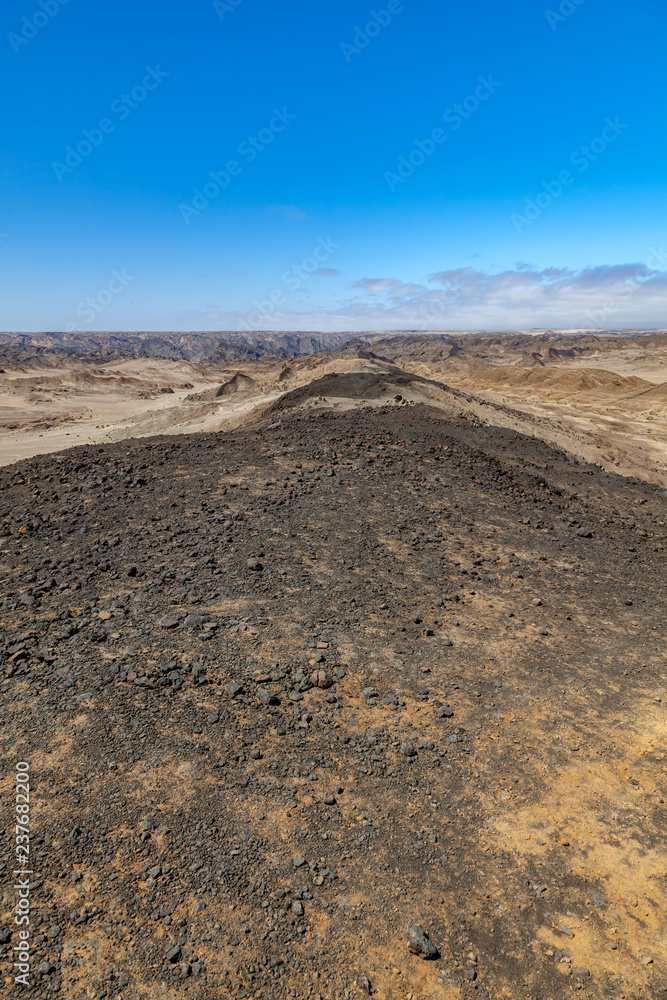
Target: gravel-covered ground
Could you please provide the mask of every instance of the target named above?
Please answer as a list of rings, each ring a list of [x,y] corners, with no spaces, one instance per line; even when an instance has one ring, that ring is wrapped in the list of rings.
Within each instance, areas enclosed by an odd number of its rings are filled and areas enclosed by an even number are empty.
[[[535,440],[416,406],[344,413],[282,413],[276,426],[214,434],[78,448],[0,470],[2,786],[4,884],[0,898],[0,957],[5,996],[168,998],[334,998],[372,995],[385,999],[667,997],[667,865],[664,846],[667,682],[664,548],[667,497],[655,487],[582,466]],[[31,969],[29,989],[13,984],[13,949],[16,945],[15,762],[30,763]],[[408,950],[429,947],[411,925],[420,927],[439,955],[429,960]]]

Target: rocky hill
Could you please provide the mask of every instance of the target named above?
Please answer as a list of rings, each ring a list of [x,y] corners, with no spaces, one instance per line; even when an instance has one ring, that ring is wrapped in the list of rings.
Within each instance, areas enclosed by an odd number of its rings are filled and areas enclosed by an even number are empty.
[[[330,1000],[371,994],[381,999],[664,997],[667,978],[664,877],[666,712],[665,495],[659,488],[579,463],[533,438],[417,404],[340,412],[283,407],[238,430],[79,447],[0,469],[1,703],[4,793],[0,799],[4,831],[14,830],[13,762],[29,762],[34,986],[30,995],[59,998],[100,997],[217,1000],[221,997]],[[5,997],[24,995],[10,983],[16,901],[9,881],[0,899],[0,955]],[[0,847],[6,870],[15,865],[9,834]]]

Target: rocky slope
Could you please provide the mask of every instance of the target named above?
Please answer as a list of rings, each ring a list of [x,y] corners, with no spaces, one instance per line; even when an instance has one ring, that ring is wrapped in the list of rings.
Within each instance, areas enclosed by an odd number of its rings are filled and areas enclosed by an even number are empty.
[[[658,488],[575,463],[537,440],[416,405],[346,412],[276,410],[245,430],[78,448],[0,469],[2,678],[3,830],[13,829],[13,762],[31,763],[32,996],[145,998],[338,998],[371,995],[384,999],[666,997],[667,967],[664,837],[667,680],[664,547],[667,498]],[[6,880],[0,901],[0,957],[6,997],[20,996],[10,979],[16,895]],[[0,847],[7,871],[14,865],[8,836]]]

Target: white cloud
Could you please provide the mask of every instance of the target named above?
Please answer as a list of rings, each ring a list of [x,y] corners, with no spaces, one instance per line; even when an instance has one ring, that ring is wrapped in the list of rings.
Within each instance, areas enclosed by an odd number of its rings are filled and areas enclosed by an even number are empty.
[[[372,293],[346,305],[343,312],[346,317],[358,316],[357,326],[369,325],[373,328],[403,329],[598,328],[667,327],[667,272],[652,269],[641,263],[592,267],[577,271],[567,268],[546,268],[538,271],[522,263],[515,269],[492,274],[468,267],[436,272],[422,285],[401,283],[394,278],[364,279],[353,286]]]
[[[437,272],[429,276],[423,284],[405,283],[394,277],[363,278],[352,284],[353,294],[343,299],[291,307],[283,303],[271,313],[258,317],[264,330],[358,331],[383,330],[584,329],[667,328],[667,272],[638,263],[584,268],[578,271],[566,268],[546,268],[538,271],[522,263],[517,268],[492,274],[467,267]],[[239,330],[247,319],[248,311],[218,309],[214,311],[192,310],[160,319],[146,316],[142,328]],[[667,263],[667,251],[648,259]]]
[[[380,294],[402,283],[396,278],[364,278],[354,283],[353,287],[362,289],[374,294]]]

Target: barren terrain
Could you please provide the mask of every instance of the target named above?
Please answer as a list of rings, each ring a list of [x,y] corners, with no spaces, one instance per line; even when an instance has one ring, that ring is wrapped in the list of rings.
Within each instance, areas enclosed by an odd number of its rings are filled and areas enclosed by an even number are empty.
[[[0,738],[6,767],[0,781],[5,879],[0,889],[0,975],[3,995],[58,998],[324,1000],[372,996],[382,1000],[645,1000],[667,1000],[667,865],[664,848],[667,738],[666,470],[659,376],[666,348],[659,337],[568,341],[550,336],[376,337],[300,354],[296,342],[245,345],[245,358],[202,360],[124,356],[107,360],[21,345],[2,364],[8,453],[0,473]],[[30,764],[31,986],[12,984],[15,946],[14,762]]]
[[[452,403],[449,389],[457,389],[459,410],[490,424],[514,429],[550,442],[604,468],[667,486],[667,334],[621,336],[550,333],[532,334],[464,335],[365,335],[362,339],[337,335],[261,335],[249,338],[182,335],[100,335],[36,338],[28,345],[5,334],[0,350],[0,457],[2,464],[80,444],[119,441],[129,437],[230,429],[255,418],[285,393],[301,388],[333,374],[377,370],[372,364],[386,365],[387,391],[376,403],[391,399],[391,373],[403,381],[406,402]],[[340,408],[342,398],[315,392],[308,404]],[[410,388],[404,382],[406,371],[422,378]]]
[[[229,431],[90,445],[21,462],[2,471],[2,746],[4,760],[31,762],[33,996],[84,998],[344,998],[371,994],[382,1000],[462,998],[667,998],[667,870],[664,853],[667,668],[665,661],[665,495],[659,488],[581,463],[537,440],[422,403],[324,409],[305,388],[273,404],[256,424]],[[383,371],[332,375],[320,388],[378,400],[390,383]],[[14,893],[7,879],[0,904],[0,955],[7,997],[20,995],[10,981]],[[10,829],[13,778],[8,767],[2,780],[3,829]],[[429,947],[410,925],[419,926],[438,954],[429,961],[409,949]],[[8,871],[14,849],[7,838],[2,849]]]

